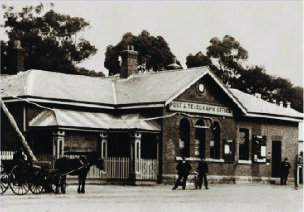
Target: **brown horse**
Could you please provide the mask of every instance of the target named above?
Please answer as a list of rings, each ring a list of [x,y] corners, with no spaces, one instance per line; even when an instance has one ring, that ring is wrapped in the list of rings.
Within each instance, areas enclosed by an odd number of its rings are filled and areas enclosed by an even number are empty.
[[[85,156],[80,156],[79,158],[71,159],[64,157],[56,160],[55,165],[55,169],[58,170],[58,173],[65,177],[59,179],[59,181],[56,186],[56,193],[58,193],[59,189],[59,185],[61,185],[62,194],[63,193],[65,193],[65,186],[63,186],[63,182],[61,182],[66,180],[65,176],[68,175],[78,175],[79,180],[78,187],[78,193],[85,193],[85,183],[87,175],[92,165],[96,165],[99,169],[103,170],[103,160],[87,155],[89,156],[83,157]]]

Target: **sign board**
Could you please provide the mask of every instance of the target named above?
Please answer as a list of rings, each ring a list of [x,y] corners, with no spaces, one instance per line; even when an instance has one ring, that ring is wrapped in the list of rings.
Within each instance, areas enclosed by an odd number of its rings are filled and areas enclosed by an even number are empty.
[[[201,113],[219,115],[224,116],[228,116],[232,117],[233,116],[232,111],[233,110],[227,107],[218,106],[203,104],[194,103],[182,102],[172,101],[169,105],[169,110],[173,111],[186,112]]]

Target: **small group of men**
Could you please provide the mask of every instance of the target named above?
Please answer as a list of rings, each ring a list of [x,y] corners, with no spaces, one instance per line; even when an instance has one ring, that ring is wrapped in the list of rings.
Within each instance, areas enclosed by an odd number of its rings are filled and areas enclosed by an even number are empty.
[[[182,159],[178,164],[176,168],[176,169],[178,173],[178,177],[172,190],[175,190],[181,184],[181,180],[183,180],[182,183],[182,189],[185,190],[186,186],[187,179],[189,174],[192,169],[192,167],[188,161],[186,161],[185,157],[182,157]],[[208,166],[204,159],[202,158],[198,165],[197,169],[198,175],[198,186],[200,190],[202,188],[202,184],[204,181],[205,188],[208,189],[207,172],[208,174]],[[290,163],[289,163],[287,158],[285,158],[283,162],[281,164],[281,185],[286,185],[287,179],[289,174],[289,170],[291,167]]]
[[[185,157],[182,157],[182,159],[178,164],[176,168],[176,169],[178,173],[178,177],[174,186],[172,189],[173,190],[177,189],[177,188],[180,184],[182,179],[183,179],[182,184],[182,189],[185,190],[186,186],[187,179],[189,174],[192,169],[192,167],[188,161],[186,161]],[[198,175],[198,186],[201,190],[203,181],[204,181],[205,188],[208,189],[207,172],[208,174],[208,166],[204,159],[201,159],[201,160],[198,165],[197,169]]]

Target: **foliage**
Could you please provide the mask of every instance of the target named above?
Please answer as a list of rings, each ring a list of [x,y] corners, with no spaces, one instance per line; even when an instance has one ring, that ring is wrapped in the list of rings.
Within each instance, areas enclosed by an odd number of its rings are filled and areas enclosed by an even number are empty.
[[[12,46],[13,41],[20,40],[22,46],[25,50],[26,54],[25,59],[25,70],[30,69],[39,69],[58,72],[71,73],[79,73],[75,65],[93,55],[97,52],[97,49],[86,40],[78,37],[80,32],[89,27],[89,23],[82,18],[65,15],[57,13],[52,9],[53,4],[47,5],[49,7],[47,11],[43,12],[46,5],[42,3],[34,7],[32,6],[23,7],[21,11],[15,11],[13,7],[7,7],[3,4],[2,7],[5,11],[3,16],[4,24],[1,28],[4,28],[9,38],[8,45]]]
[[[227,86],[231,86],[232,82],[236,79],[242,74],[243,70],[241,63],[248,58],[248,52],[242,47],[238,41],[236,41],[234,37],[225,34],[222,41],[216,37],[215,37],[210,40],[211,45],[207,49],[206,55],[210,58],[217,59],[218,63],[218,75],[223,81]]]
[[[195,55],[189,54],[186,58],[186,64],[188,68],[194,67],[205,66],[210,66],[212,62],[211,61],[209,57],[205,56],[202,52],[199,52]]]
[[[268,75],[264,67],[260,66],[243,67],[243,63],[248,57],[248,52],[232,37],[226,34],[222,41],[215,37],[210,40],[211,45],[207,49],[207,57],[200,52],[195,55],[189,54],[186,59],[187,68],[208,65],[214,72],[228,86],[250,94],[261,93],[261,98],[267,101],[272,102],[276,101],[278,104],[280,101],[287,102],[291,102],[291,107],[302,113],[303,111],[303,87],[293,87],[292,83],[288,80],[283,78]]]
[[[161,71],[165,69],[167,65],[171,64],[172,60],[174,56],[170,49],[168,44],[163,37],[159,36],[155,37],[150,35],[149,31],[143,30],[138,36],[134,36],[131,32],[124,34],[120,42],[115,46],[111,45],[107,46],[104,65],[109,71],[109,75],[114,75],[120,72],[120,61],[119,57],[122,51],[127,49],[127,46],[130,45],[134,46],[134,50],[138,52],[138,66],[140,71]],[[180,65],[179,61],[176,62]]]

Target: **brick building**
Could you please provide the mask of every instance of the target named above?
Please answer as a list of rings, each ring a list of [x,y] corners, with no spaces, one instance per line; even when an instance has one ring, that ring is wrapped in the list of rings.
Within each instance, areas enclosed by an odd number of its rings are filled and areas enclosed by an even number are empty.
[[[295,164],[298,150],[298,126],[304,115],[290,108],[264,101],[258,95],[253,96],[234,89],[227,88],[208,67],[204,67],[148,73],[137,73],[137,52],[132,48],[123,52],[122,71],[119,76],[101,78],[73,75],[37,70],[31,70],[1,77],[2,98],[23,133],[37,158],[41,160],[52,160],[67,155],[97,154],[105,159],[105,171],[94,171],[92,176],[99,179],[124,180],[139,182],[146,180],[165,183],[173,181],[176,176],[176,160],[184,155],[196,169],[198,158],[205,158],[209,166],[209,179],[213,181],[267,181],[280,176],[280,163],[285,157],[289,158],[291,164]],[[15,151],[19,144],[5,117],[1,111],[1,151]],[[291,172],[295,171],[293,165]]]

